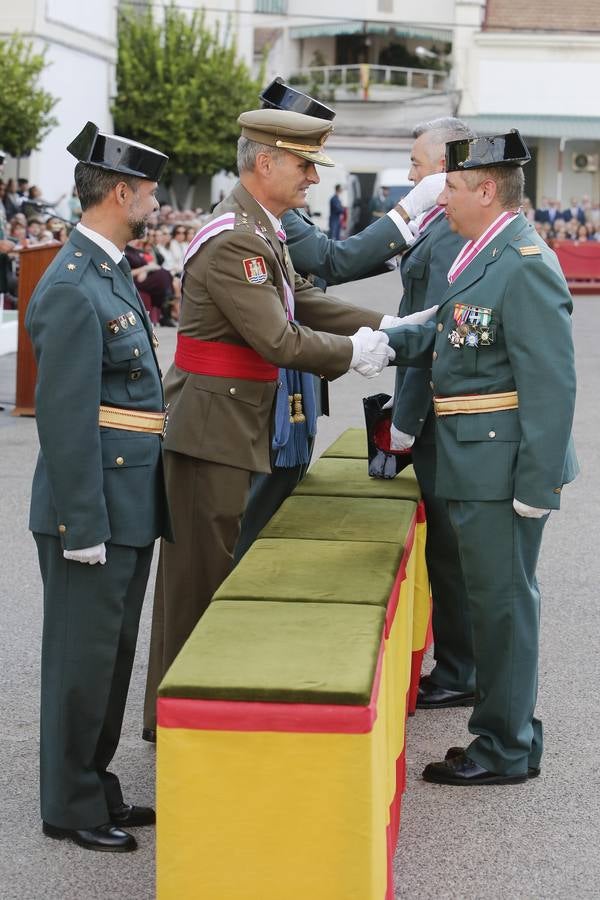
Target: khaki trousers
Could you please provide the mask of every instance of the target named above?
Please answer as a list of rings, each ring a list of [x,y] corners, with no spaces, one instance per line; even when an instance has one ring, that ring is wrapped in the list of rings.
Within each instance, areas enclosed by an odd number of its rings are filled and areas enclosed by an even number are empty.
[[[202,460],[165,450],[164,457],[165,479],[174,537],[174,544],[162,539],[155,590],[150,650],[144,708],[144,728],[156,729],[156,705],[157,689],[164,675],[207,608],[214,593],[233,568],[233,551],[239,536],[241,519],[246,503],[252,473],[245,470]]]

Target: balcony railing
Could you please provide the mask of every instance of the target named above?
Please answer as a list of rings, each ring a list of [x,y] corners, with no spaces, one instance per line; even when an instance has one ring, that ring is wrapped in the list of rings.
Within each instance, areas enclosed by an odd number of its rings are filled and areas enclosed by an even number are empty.
[[[388,66],[355,64],[353,65],[320,66],[304,67],[291,74],[289,81],[293,84],[313,84],[321,86],[325,89],[333,89],[337,87],[354,91],[360,88],[379,86],[399,87],[432,91],[444,91],[446,84],[447,73],[438,70]]]

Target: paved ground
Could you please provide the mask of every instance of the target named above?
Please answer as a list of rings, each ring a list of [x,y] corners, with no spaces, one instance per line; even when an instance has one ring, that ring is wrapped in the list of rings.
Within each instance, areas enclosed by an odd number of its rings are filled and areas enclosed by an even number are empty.
[[[396,897],[412,900],[537,900],[600,897],[598,718],[595,697],[599,625],[597,589],[599,571],[600,491],[597,440],[600,433],[600,373],[597,346],[600,329],[600,298],[576,298],[575,327],[579,377],[579,394],[575,434],[583,475],[563,494],[563,510],[552,516],[546,531],[539,572],[543,598],[539,712],[545,721],[546,749],[541,778],[522,786],[462,790],[425,784],[418,776],[426,763],[466,739],[467,710],[452,710],[418,714],[408,723],[408,784],[403,806],[401,835],[395,861]],[[124,856],[88,853],[68,843],[50,841],[41,835],[37,795],[38,664],[41,623],[41,592],[33,542],[27,531],[27,505],[37,446],[35,421],[9,416],[14,399],[15,355],[0,357],[0,403],[8,408],[0,414],[0,555],[3,568],[0,591],[0,651],[3,700],[0,716],[2,759],[0,769],[0,893],[1,900],[90,900],[94,898],[149,900],[154,896],[154,845],[152,829],[139,829],[139,852]],[[115,764],[129,800],[148,803],[154,792],[154,749],[139,739],[150,607],[147,601],[120,750]],[[362,425],[361,396],[389,387],[392,379],[390,371],[373,383],[351,374],[332,385],[332,418],[321,421],[317,448],[320,453],[345,427]],[[338,294],[392,313],[397,303],[397,278],[391,274],[335,290]],[[173,330],[161,329],[161,356],[167,365],[174,343]],[[203,895],[200,872],[197,895],[189,900],[234,900]]]

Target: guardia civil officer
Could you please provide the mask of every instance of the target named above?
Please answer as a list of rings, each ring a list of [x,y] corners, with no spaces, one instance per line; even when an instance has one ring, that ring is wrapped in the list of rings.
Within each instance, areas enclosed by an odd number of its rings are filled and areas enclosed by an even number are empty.
[[[427,518],[426,559],[433,601],[432,616],[435,664],[431,673],[421,679],[417,699],[417,708],[434,709],[473,704],[475,678],[470,617],[456,540],[448,515],[446,501],[435,494],[435,420],[430,383],[431,375],[427,369],[397,367],[391,433],[391,448],[400,451],[411,448],[412,460],[425,506]],[[401,257],[400,269],[403,291],[399,314],[405,315],[436,305],[447,286],[447,273],[458,252],[465,245],[465,239],[451,229],[442,207],[435,204],[417,219],[417,238]],[[409,179],[418,184],[425,176],[445,170],[446,141],[473,137],[471,130],[459,119],[446,117],[419,124],[414,130]]]
[[[314,165],[333,165],[323,146],[332,126],[327,121],[295,112],[266,109],[244,112],[239,119],[243,134],[238,145],[239,184],[190,243],[185,260],[184,296],[175,360],[164,381],[170,416],[165,445],[165,470],[176,543],[162,542],[155,596],[145,711],[145,737],[153,737],[157,686],[232,566],[232,558],[252,473],[270,471],[272,433],[278,446],[286,446],[293,430],[315,416],[314,402],[307,386],[316,372],[332,380],[352,368],[364,374],[376,374],[388,360],[379,343],[388,348],[383,333],[369,331],[381,325],[382,315],[329,296],[295,273],[280,225],[283,212],[303,204],[308,187],[319,179]]]
[[[447,183],[439,199],[452,230],[469,240],[449,268],[447,289],[441,297],[436,324],[388,332],[399,364],[411,357],[428,365],[433,350],[432,386],[436,416],[437,467],[435,492],[447,502],[450,521],[456,535],[471,616],[476,677],[475,703],[468,727],[474,738],[467,747],[451,747],[442,761],[429,764],[422,773],[426,781],[452,785],[520,783],[539,774],[542,751],[542,724],[534,715],[537,691],[540,597],[535,573],[544,527],[551,509],[559,509],[562,486],[574,478],[578,469],[571,438],[576,387],[571,322],[572,300],[556,257],[520,211],[524,181],[522,167],[531,157],[520,135],[515,131],[504,135],[449,142],[446,154]]]
[[[161,462],[161,439],[165,417],[160,373],[155,353],[156,340],[122,252],[128,241],[142,236],[149,216],[159,207],[154,192],[168,157],[158,151],[125,138],[103,133],[90,121],[67,149],[78,161],[74,175],[84,215],[38,284],[27,310],[26,322],[37,360],[36,415],[41,449],[33,481],[30,523],[37,546],[44,589],[41,696],[41,812],[46,836],[70,839],[88,850],[127,851],[136,849],[135,837],[122,829],[155,823],[152,808],[125,804],[117,776],[109,770],[119,739],[134,656],[140,614],[156,537],[170,536]]]
[[[344,240],[332,240],[312,222],[303,205],[286,211],[282,218],[288,249],[295,271],[321,288],[375,275],[388,270],[385,266],[386,261],[405,250],[415,238],[407,222],[433,204],[441,186],[439,178],[425,181],[418,192],[406,197],[395,207],[361,232]],[[234,550],[237,563],[275,512],[306,473],[311,456],[316,427],[309,427],[305,438],[283,447],[275,446],[272,473],[255,473],[242,523],[240,537]],[[328,106],[284,83],[281,78],[276,78],[262,93],[263,108],[291,111],[315,117],[331,124],[336,113]],[[329,414],[327,380],[318,378],[314,386],[316,414]],[[391,316],[383,324],[394,325]]]

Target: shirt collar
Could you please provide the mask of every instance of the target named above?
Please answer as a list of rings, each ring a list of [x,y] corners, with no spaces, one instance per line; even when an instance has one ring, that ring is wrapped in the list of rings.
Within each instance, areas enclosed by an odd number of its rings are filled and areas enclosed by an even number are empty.
[[[97,232],[83,225],[79,222],[75,227],[79,231],[87,238],[93,242],[103,250],[112,259],[114,263],[118,264],[124,256],[123,252],[111,241]]]
[[[277,218],[267,209],[254,198],[258,204],[263,210],[268,218],[276,234],[279,230],[283,230],[283,228],[281,220]]]

